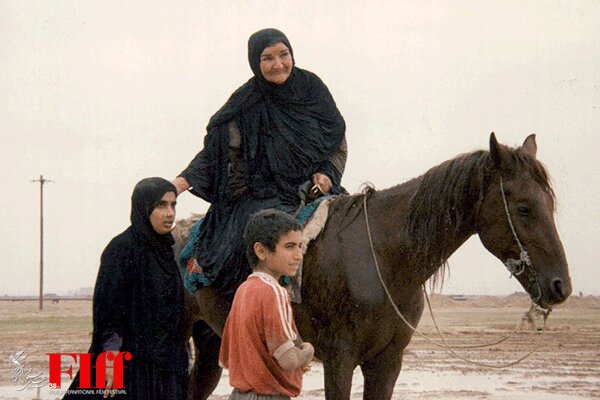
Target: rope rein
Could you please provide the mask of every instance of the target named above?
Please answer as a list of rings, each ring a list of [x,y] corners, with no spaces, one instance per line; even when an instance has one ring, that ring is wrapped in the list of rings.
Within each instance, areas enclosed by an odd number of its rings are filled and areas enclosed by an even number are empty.
[[[369,221],[367,203],[368,191],[364,191],[363,203],[367,233],[371,252],[378,277],[386,295],[395,312],[406,325],[414,332],[418,334],[435,346],[448,351],[457,358],[469,363],[480,366],[491,368],[506,368],[517,364],[525,359],[535,352],[539,347],[545,335],[546,329],[546,324],[550,311],[540,310],[538,306],[534,303],[528,312],[530,316],[534,311],[543,314],[543,326],[542,335],[537,343],[528,353],[514,361],[503,364],[494,364],[479,362],[465,358],[456,352],[453,348],[449,346],[439,328],[433,313],[430,301],[424,284],[423,289],[431,317],[434,325],[442,343],[437,342],[429,337],[423,332],[411,324],[397,307],[382,277],[376,253],[375,253]],[[529,266],[532,271],[531,263],[527,254],[517,236],[508,211],[508,206],[504,193],[503,184],[501,178],[500,183],[503,200],[511,229],[521,251],[521,260],[507,260],[505,264],[511,273],[511,275],[519,275],[524,272],[525,266]],[[523,325],[523,320],[515,326],[512,332],[505,337],[493,343],[480,345],[466,346],[455,346],[455,348],[481,348],[494,346],[503,342],[513,335]],[[509,261],[511,265],[515,264],[519,267],[521,267],[521,271],[512,270],[509,266]],[[541,296],[541,289],[538,294]]]
[[[511,332],[507,335],[498,341],[485,344],[475,345],[458,345],[452,347],[456,348],[463,349],[468,349],[483,348],[492,347],[500,344],[508,339],[523,326],[523,319],[518,323],[517,323]],[[424,285],[423,287],[424,293],[428,307],[429,312],[437,332],[440,337],[444,342],[445,345],[447,345],[439,328],[436,320],[434,317],[429,297],[426,290]]]

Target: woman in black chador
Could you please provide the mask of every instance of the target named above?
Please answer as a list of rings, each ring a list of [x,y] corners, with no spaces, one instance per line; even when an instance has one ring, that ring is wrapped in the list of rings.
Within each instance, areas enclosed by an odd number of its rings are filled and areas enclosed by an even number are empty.
[[[187,381],[187,356],[184,339],[181,333],[184,308],[183,287],[171,246],[175,242],[170,232],[175,219],[176,189],[168,180],[160,178],[148,178],[141,181],[135,186],[132,197],[131,226],[111,240],[101,256],[101,263],[95,287],[93,303],[93,337],[90,351],[92,355],[92,367],[96,364],[96,357],[103,352],[130,352],[132,359],[124,362],[124,394],[117,394],[116,398],[171,400],[186,399]],[[66,394],[65,399],[79,398],[90,399],[90,394],[76,395],[80,382],[78,373],[70,388],[74,395]],[[112,368],[107,368],[107,388],[111,387],[114,376]],[[92,368],[92,386],[96,386],[94,368]]]
[[[345,123],[328,89],[318,76],[311,72],[296,67],[292,47],[286,36],[276,29],[265,29],[251,35],[248,44],[248,59],[254,76],[236,91],[209,122],[203,148],[180,175],[173,182],[177,187],[178,193],[188,189],[211,204],[203,222],[195,255],[198,269],[203,274],[196,295],[201,304],[207,288],[231,300],[236,289],[251,271],[244,253],[242,235],[250,215],[262,209],[274,208],[291,213],[297,210],[301,202],[299,187],[306,183],[322,193],[340,194],[343,190],[340,184],[346,160]]]

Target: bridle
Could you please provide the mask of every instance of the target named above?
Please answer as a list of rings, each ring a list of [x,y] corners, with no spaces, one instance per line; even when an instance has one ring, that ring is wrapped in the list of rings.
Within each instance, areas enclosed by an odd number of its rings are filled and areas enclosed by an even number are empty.
[[[504,263],[509,272],[511,277],[520,275],[526,271],[532,276],[531,280],[534,281],[538,289],[538,294],[536,298],[532,297],[532,301],[537,305],[542,296],[542,290],[535,270],[532,265],[530,258],[527,252],[524,248],[516,232],[511,216],[507,201],[503,183],[503,178],[500,176],[500,189],[505,211],[511,231],[520,251],[520,256],[519,260],[508,258]]]

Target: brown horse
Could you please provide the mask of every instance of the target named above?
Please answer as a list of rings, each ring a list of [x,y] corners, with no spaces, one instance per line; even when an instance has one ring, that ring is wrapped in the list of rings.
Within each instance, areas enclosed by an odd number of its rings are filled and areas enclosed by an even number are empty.
[[[309,245],[304,261],[302,293],[302,303],[294,305],[296,321],[303,339],[314,344],[317,358],[324,363],[326,399],[349,399],[354,368],[360,365],[364,378],[364,399],[390,399],[402,365],[402,353],[414,333],[396,314],[386,295],[378,275],[369,241],[365,212],[368,216],[374,251],[382,278],[396,306],[413,326],[418,325],[424,306],[422,285],[445,265],[448,258],[473,234],[478,234],[485,248],[504,263],[539,306],[549,309],[565,300],[572,291],[566,258],[554,222],[554,196],[546,170],[536,159],[535,135],[529,135],[521,147],[515,149],[499,144],[492,132],[489,151],[477,151],[462,155],[438,165],[419,177],[389,189],[337,198],[330,203],[329,217],[323,232]],[[204,399],[214,390],[221,372],[217,364],[219,337],[210,331],[205,323],[199,322],[195,337],[197,352],[195,373],[192,379],[191,397]],[[209,287],[197,291],[201,317],[220,333],[229,305],[212,293]]]

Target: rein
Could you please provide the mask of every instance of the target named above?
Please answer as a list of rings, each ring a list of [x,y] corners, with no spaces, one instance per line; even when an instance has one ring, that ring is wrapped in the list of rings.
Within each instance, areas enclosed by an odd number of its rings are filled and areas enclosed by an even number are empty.
[[[538,350],[541,343],[545,335],[547,319],[551,310],[542,310],[534,302],[527,314],[531,315],[535,312],[543,314],[543,326],[542,335],[537,343],[528,353],[514,361],[503,364],[492,364],[475,361],[465,358],[458,354],[453,348],[449,346],[440,330],[434,317],[430,301],[424,283],[423,290],[431,317],[437,332],[442,342],[443,343],[439,343],[429,337],[411,324],[397,307],[382,277],[377,257],[374,248],[372,236],[369,221],[367,205],[367,199],[369,192],[369,187],[364,192],[363,204],[367,231],[370,248],[374,262],[375,268],[379,279],[389,301],[396,313],[405,324],[414,332],[418,334],[435,346],[446,350],[456,357],[468,363],[489,368],[506,368],[517,364],[525,359]],[[510,216],[501,178],[500,185],[505,208],[511,229],[521,251],[520,260],[516,260],[508,259],[505,263],[511,274],[517,276],[524,272],[526,266],[532,271],[539,289],[539,294],[538,301],[541,296],[541,289],[528,255],[517,236]],[[503,342],[509,338],[522,325],[523,319],[513,330],[509,335],[496,342],[488,344],[469,346],[455,346],[455,348],[478,348],[494,346]],[[521,267],[520,271],[516,271],[517,267]]]

